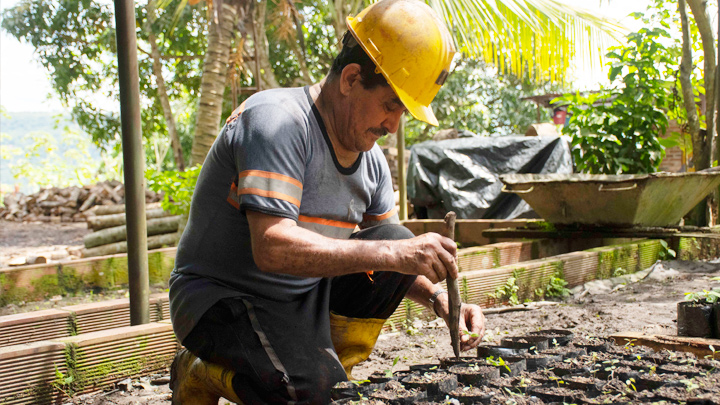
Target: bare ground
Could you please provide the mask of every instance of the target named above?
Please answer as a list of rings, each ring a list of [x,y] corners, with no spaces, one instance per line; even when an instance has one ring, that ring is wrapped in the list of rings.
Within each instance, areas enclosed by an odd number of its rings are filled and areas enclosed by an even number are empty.
[[[616,286],[613,291],[592,291],[580,293],[554,306],[547,306],[533,310],[487,315],[487,327],[486,340],[499,342],[500,337],[518,335],[528,331],[546,328],[564,328],[573,330],[577,334],[603,336],[622,331],[642,331],[647,333],[676,334],[676,304],[684,299],[684,293],[720,287],[720,282],[710,278],[720,276],[720,263],[671,261],[660,263],[646,279],[635,283]],[[452,356],[449,334],[442,321],[423,322],[418,320],[406,331],[391,332],[381,335],[373,352],[368,360],[355,367],[353,374],[356,379],[363,379],[374,372],[390,369],[395,358],[399,360],[393,370],[402,370],[413,364],[437,362],[440,358]],[[82,236],[88,232],[84,224],[22,224],[0,221],[0,263],[10,257],[31,254],[59,246],[63,248],[82,245]],[[157,375],[125,381],[112,391],[77,397],[66,403],[72,404],[170,404],[170,391],[166,382],[169,378],[169,370]],[[49,301],[41,303],[27,303],[24,307],[0,308],[0,314],[52,307],[60,303]],[[96,295],[72,298],[78,302],[102,299]],[[109,292],[108,299],[125,292]]]
[[[60,223],[56,224],[39,222],[24,223],[11,221],[0,220],[0,268],[7,267],[12,259],[52,252],[57,261],[79,258],[76,253],[83,247],[83,235],[92,232],[87,227],[86,223]]]
[[[551,328],[564,328],[573,330],[576,334],[604,336],[623,331],[637,331],[672,335],[676,334],[676,304],[684,299],[684,292],[720,287],[720,282],[710,278],[720,276],[720,263],[671,261],[661,263],[651,275],[644,280],[621,287],[612,292],[578,295],[556,305],[543,307],[533,310],[487,315],[487,329],[486,340],[498,342],[501,337],[519,335],[527,331]],[[355,367],[352,375],[357,379],[363,379],[374,372],[391,369],[394,358],[400,359],[393,370],[402,370],[413,364],[437,363],[440,358],[453,356],[449,336],[443,321],[422,322],[418,320],[409,331],[392,332],[381,335],[373,352],[368,360]],[[170,391],[167,384],[157,385],[149,384],[153,380],[166,381],[170,375],[167,369],[165,373],[148,378],[134,380],[120,388],[111,392],[80,397],[68,402],[74,404],[148,404],[157,405],[170,403]]]

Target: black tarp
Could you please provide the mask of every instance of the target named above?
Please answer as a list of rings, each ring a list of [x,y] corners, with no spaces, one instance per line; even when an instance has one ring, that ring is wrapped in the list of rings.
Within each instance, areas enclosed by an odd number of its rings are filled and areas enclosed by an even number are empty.
[[[547,137],[506,136],[502,137],[477,137],[423,142],[412,147],[408,165],[407,184],[408,199],[414,206],[419,218],[443,218],[446,212],[452,210],[457,213],[458,218],[494,219],[532,218],[536,216],[532,210],[518,195],[511,193],[502,193],[503,184],[499,179],[500,175],[512,173],[572,173],[573,167],[569,143],[565,137]]]

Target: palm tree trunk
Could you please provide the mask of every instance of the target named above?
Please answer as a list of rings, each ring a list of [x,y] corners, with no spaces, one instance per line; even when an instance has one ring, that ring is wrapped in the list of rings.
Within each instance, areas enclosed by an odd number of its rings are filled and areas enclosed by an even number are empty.
[[[267,4],[267,0],[263,0],[255,4],[253,11],[253,28],[256,41],[254,45],[257,50],[257,55],[259,62],[260,74],[259,74],[263,89],[274,88],[281,87],[277,81],[269,59],[269,43],[266,32],[265,23]]]
[[[682,28],[682,54],[679,77],[683,96],[683,100],[688,120],[688,126],[693,145],[693,162],[695,170],[698,171],[708,167],[707,162],[704,158],[707,155],[705,138],[700,130],[696,104],[694,98],[694,93],[691,81],[692,61],[691,42],[688,17],[686,11],[686,7],[685,0],[679,0],[678,9],[679,9]],[[693,211],[691,215],[696,225],[703,226],[706,224],[706,203],[702,201]]]
[[[197,120],[191,155],[191,165],[202,164],[218,133],[221,119],[223,98],[225,88],[232,35],[234,31],[234,22],[237,16],[237,9],[223,2],[216,24],[214,17],[210,19],[210,25],[208,35],[208,45],[204,61]]]
[[[710,19],[706,7],[707,0],[688,0],[688,4],[692,12],[701,37],[704,56],[704,67],[703,72],[705,87],[706,105],[705,109],[706,125],[706,145],[708,166],[712,166],[712,162],[718,159],[720,155],[717,148],[720,147],[720,142],[715,141],[715,125],[716,113],[715,77],[716,63],[715,44]],[[711,226],[715,225],[717,221],[717,210],[718,192],[714,191],[707,199],[710,216],[707,223]]]
[[[182,152],[182,148],[177,130],[173,112],[170,103],[162,73],[162,69],[161,58],[155,35],[150,33],[148,39],[150,43],[153,71],[158,89],[158,96],[166,123],[168,134],[170,138],[172,149],[177,170],[181,171],[185,171],[185,164]]]
[[[692,12],[700,34],[704,56],[704,68],[703,72],[705,87],[706,106],[705,111],[707,135],[707,140],[711,142],[713,138],[715,114],[715,85],[714,81],[716,65],[715,58],[715,50],[713,34],[710,19],[707,13],[706,4],[707,0],[686,0]],[[711,158],[709,155],[707,158],[709,163]]]

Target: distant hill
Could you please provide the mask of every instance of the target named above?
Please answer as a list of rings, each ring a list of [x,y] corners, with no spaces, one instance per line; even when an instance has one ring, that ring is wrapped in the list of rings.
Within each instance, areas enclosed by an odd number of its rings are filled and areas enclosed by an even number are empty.
[[[71,120],[69,116],[63,116],[62,114],[46,112],[16,112],[7,114],[9,118],[0,114],[0,133],[4,134],[0,145],[3,149],[20,148],[22,152],[27,152],[33,143],[26,135],[34,133],[48,133],[58,146],[57,155],[62,156],[69,149],[74,147],[70,141],[70,145],[64,137],[66,133],[65,127],[84,136],[90,137],[80,130],[79,126]],[[31,187],[28,179],[19,178],[14,179],[9,166],[17,163],[23,157],[11,157],[13,158],[0,160],[0,180],[3,190],[12,189],[17,183],[23,192],[35,192],[38,187]],[[90,145],[88,150],[92,158],[100,161],[100,152],[94,145]],[[74,168],[66,167],[67,176],[74,176]],[[42,161],[42,158],[30,160],[32,163]]]

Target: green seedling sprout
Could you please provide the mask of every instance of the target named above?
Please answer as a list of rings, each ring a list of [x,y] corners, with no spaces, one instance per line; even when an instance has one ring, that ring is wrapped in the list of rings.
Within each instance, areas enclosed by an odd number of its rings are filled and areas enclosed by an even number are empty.
[[[502,357],[498,357],[496,361],[493,356],[489,356],[491,357],[486,358],[486,362],[491,365],[498,367],[504,367],[506,368],[508,372],[512,372],[510,368],[507,364]]]
[[[707,290],[703,289],[702,291],[692,292],[685,292],[685,300],[688,301],[699,302],[703,301],[709,304],[713,304],[720,301],[720,290]]]
[[[607,360],[601,363],[606,364],[610,363],[609,364],[609,366],[604,368],[605,371],[610,371],[610,379],[614,379],[614,372],[617,368],[616,364],[620,361],[617,359],[613,359],[611,360]]]
[[[685,380],[680,380],[681,383],[685,384],[687,392],[691,392],[696,389],[700,388],[698,384],[696,384],[693,380],[689,379],[683,379]]]
[[[634,391],[637,392],[637,390],[634,384],[635,380],[634,378],[630,378],[624,383]]]
[[[401,358],[398,356],[393,359],[392,367],[391,365],[390,369],[385,370],[385,377],[391,378],[392,377],[394,372],[393,369],[397,364]]]
[[[472,332],[464,330],[460,332],[462,333],[469,336],[475,338],[479,336],[477,333]]]
[[[565,384],[564,379],[563,381],[560,377],[554,376],[549,376],[548,378],[551,380],[556,382],[558,388],[560,388],[560,386],[561,384]]]
[[[714,360],[716,356],[716,353],[718,353],[715,349],[713,345],[709,345],[709,349],[711,350],[712,354],[713,355],[707,355],[703,357],[707,359],[709,358]]]

